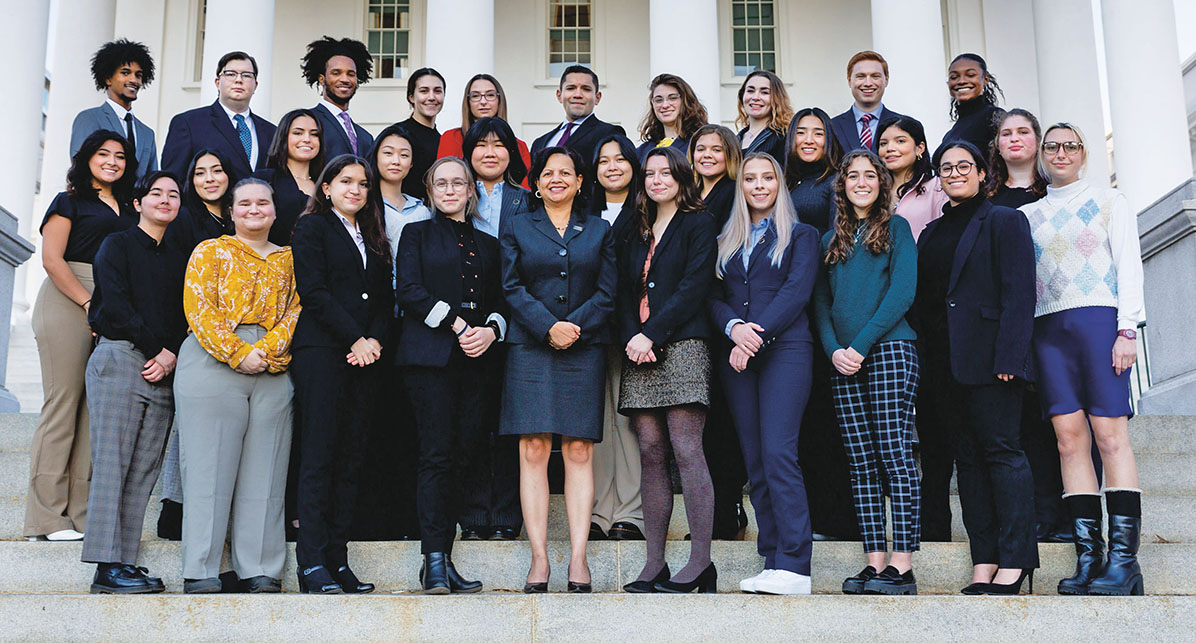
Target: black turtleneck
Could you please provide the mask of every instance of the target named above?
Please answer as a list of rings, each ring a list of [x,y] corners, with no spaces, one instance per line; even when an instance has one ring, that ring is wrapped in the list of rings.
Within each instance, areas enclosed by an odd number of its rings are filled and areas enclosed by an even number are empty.
[[[987,155],[989,145],[995,138],[998,126],[996,121],[997,115],[1001,110],[997,106],[985,102],[980,97],[970,101],[959,103],[957,107],[958,119],[943,139],[943,144],[956,140],[963,140],[971,143],[977,147],[982,153]]]
[[[921,323],[918,333],[926,337],[927,343],[946,347],[947,335],[947,323],[946,302],[950,277],[958,244],[964,231],[985,197],[981,193],[957,205],[944,205],[944,215],[923,233],[924,238],[918,253],[918,282],[915,301],[913,306]]]

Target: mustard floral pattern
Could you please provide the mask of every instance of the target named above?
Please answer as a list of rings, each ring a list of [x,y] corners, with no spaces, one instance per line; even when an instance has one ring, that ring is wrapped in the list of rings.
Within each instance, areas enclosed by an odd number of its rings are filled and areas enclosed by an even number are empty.
[[[235,369],[255,347],[265,351],[268,372],[275,373],[284,372],[290,361],[289,347],[300,310],[299,298],[296,292],[291,247],[283,247],[263,258],[238,238],[227,235],[200,243],[193,252],[187,267],[184,306],[190,328],[200,345],[215,358]],[[268,332],[255,343],[249,344],[236,335],[235,328],[242,324],[257,324]]]

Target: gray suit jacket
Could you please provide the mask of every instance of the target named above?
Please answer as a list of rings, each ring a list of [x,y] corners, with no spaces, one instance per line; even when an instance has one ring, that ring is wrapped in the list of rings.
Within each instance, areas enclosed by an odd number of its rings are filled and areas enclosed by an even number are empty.
[[[74,119],[70,142],[70,153],[72,157],[76,154],[87,136],[98,130],[110,130],[122,135],[126,133],[125,123],[120,120],[110,105],[106,101],[101,105],[81,111]],[[153,130],[146,125],[134,115],[133,121],[136,146],[137,170],[136,174],[139,179],[148,172],[158,170],[157,150]]]

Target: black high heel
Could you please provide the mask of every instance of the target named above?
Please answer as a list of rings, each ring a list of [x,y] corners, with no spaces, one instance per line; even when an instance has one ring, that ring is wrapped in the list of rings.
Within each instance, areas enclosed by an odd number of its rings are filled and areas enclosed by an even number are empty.
[[[717,571],[712,561],[709,566],[692,581],[687,583],[679,583],[668,580],[654,583],[655,592],[666,593],[690,593],[696,589],[699,593],[717,593]]]
[[[548,577],[544,582],[538,582],[534,583],[526,581],[523,589],[524,594],[542,594],[548,592]],[[550,575],[550,570],[549,571],[549,577]]]
[[[567,593],[592,593],[592,586],[591,582],[582,583],[578,583],[568,579],[567,584]]]
[[[1020,594],[1021,586],[1024,580],[1029,579],[1029,594],[1033,595],[1033,569],[1023,569],[1017,581],[1010,584],[987,583],[982,585],[980,589],[980,594],[987,595],[1016,595]]]
[[[652,579],[644,581],[634,581],[623,586],[623,590],[630,593],[656,593],[654,584],[667,581],[672,575],[666,562],[659,573],[655,575]]]

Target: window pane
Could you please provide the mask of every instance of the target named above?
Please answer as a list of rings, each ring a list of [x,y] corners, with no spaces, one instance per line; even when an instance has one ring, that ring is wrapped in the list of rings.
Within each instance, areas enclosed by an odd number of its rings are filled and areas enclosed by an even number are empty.
[[[578,6],[578,26],[587,28],[591,26],[591,16],[590,7],[587,5]]]
[[[733,29],[733,40],[734,42],[733,47],[734,51],[743,51],[747,49],[746,40],[746,34],[744,29]]]
[[[774,30],[770,28],[761,29],[762,42],[761,40],[761,48],[766,51],[775,51],[774,40]]]
[[[762,25],[773,26],[773,8],[771,2],[760,2],[760,19]]]
[[[748,49],[751,51],[759,51],[761,45],[760,30],[756,29],[747,30],[747,37]]]
[[[757,53],[749,53],[748,58],[749,66],[753,68],[753,69],[757,69],[761,67],[761,55]]]
[[[754,4],[747,6],[747,12],[746,25],[752,26],[760,24],[759,21],[759,7]]]
[[[776,72],[775,55],[771,53],[765,53],[762,57],[762,64],[763,68],[772,71]]]
[[[367,37],[368,43],[368,48],[371,53],[376,53],[380,51],[381,36],[381,32],[370,30]]]
[[[745,9],[742,4],[736,3],[733,7],[733,26],[741,26],[745,24]]]

